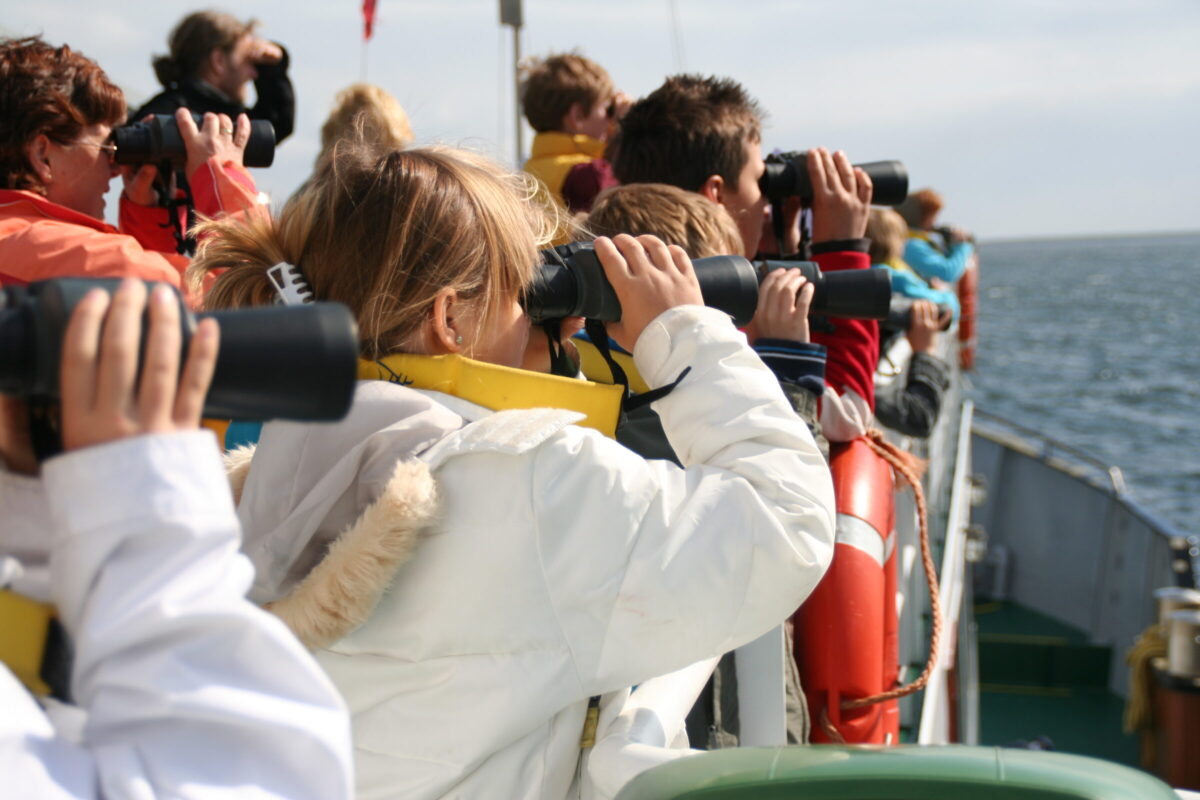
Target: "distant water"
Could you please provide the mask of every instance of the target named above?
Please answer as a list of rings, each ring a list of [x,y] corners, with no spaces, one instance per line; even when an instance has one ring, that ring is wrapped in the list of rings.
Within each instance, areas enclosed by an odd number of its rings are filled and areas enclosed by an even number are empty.
[[[978,358],[973,393],[977,406],[1013,420],[1121,468],[1134,499],[1188,533],[1200,535],[1200,235],[982,244]]]

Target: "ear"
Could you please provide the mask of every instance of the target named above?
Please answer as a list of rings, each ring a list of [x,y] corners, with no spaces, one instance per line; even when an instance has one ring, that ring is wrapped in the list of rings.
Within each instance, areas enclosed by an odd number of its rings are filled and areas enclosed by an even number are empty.
[[[28,161],[39,181],[44,186],[48,186],[52,180],[52,171],[49,159],[50,149],[53,143],[45,134],[38,134],[25,145],[25,154]]]
[[[226,54],[219,48],[214,48],[208,55],[203,64],[203,68],[197,76],[202,80],[209,83],[216,83],[224,76],[227,67],[226,58]]]
[[[436,355],[460,353],[464,350],[463,338],[456,321],[456,307],[460,301],[454,288],[446,287],[439,291],[435,297],[426,328],[425,337],[428,354]]]
[[[573,134],[578,133],[580,129],[587,117],[587,112],[582,103],[575,102],[563,117],[562,122],[562,130]]]
[[[697,191],[713,203],[721,204],[724,192],[724,181],[721,175],[714,174],[709,176]]]

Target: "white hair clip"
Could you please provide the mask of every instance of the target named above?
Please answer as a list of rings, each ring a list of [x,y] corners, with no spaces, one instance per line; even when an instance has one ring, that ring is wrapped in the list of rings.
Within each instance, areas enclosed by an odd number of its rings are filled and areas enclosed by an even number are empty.
[[[286,262],[280,262],[268,269],[266,273],[275,291],[277,299],[277,304],[289,306],[306,304],[314,301],[311,289],[297,268]]]

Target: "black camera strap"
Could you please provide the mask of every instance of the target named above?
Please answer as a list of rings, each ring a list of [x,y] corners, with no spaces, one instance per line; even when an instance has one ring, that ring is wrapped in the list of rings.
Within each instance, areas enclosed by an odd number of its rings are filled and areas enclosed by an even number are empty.
[[[665,385],[637,395],[631,394],[627,374],[612,356],[607,333],[602,321],[588,319],[585,323],[585,329],[591,341],[608,366],[613,378],[613,384],[623,386],[622,409],[621,413],[622,421],[627,413],[647,406],[670,393],[686,376],[692,367],[685,368],[675,380]]]
[[[156,185],[159,195],[159,205],[167,210],[168,220],[163,226],[171,228],[176,244],[176,252],[190,257],[195,255],[198,241],[189,233],[197,222],[194,197],[184,171],[175,169],[169,159],[157,165]],[[180,223],[181,209],[183,210],[184,222]]]
[[[174,174],[174,184],[180,192],[170,191],[167,195],[167,207],[176,242],[176,251],[183,255],[194,256],[197,248],[197,240],[190,233],[197,221],[194,198],[188,181],[182,169]],[[185,224],[181,227],[179,209],[184,208]],[[164,165],[160,169],[169,168]]]
[[[800,236],[797,253],[791,254],[783,254],[783,246],[785,230],[784,209],[785,199],[771,203],[771,222],[776,244],[776,253],[771,255],[772,260],[798,260],[803,261],[810,260],[811,232],[809,223],[811,218],[807,208],[802,208],[798,221]]]
[[[612,356],[607,332],[603,322],[588,318],[585,322],[585,331],[610,370],[614,385],[619,385],[623,387],[622,407],[625,408],[630,398],[629,383],[628,378],[622,367],[615,360]]]
[[[59,405],[55,403],[30,398],[28,402],[28,417],[31,442],[35,457],[39,463],[62,453],[63,447],[61,433],[58,423]]]
[[[780,258],[783,256],[783,246],[785,229],[784,222],[784,217],[783,200],[779,200],[771,204],[771,218],[772,230],[774,235],[776,252]]]
[[[579,372],[579,366],[569,355],[561,340],[561,324],[562,320],[555,319],[542,322],[542,328],[546,335],[550,357],[550,374],[571,378],[575,378]]]

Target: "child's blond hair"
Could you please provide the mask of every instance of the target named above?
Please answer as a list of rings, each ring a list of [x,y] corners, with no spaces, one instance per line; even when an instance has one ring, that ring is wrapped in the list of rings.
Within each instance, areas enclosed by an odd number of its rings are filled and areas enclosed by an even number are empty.
[[[870,239],[869,254],[872,264],[879,264],[902,260],[908,234],[908,225],[900,214],[889,208],[871,208],[865,235]]]
[[[321,152],[317,160],[327,155],[338,141],[348,138],[361,138],[378,146],[382,149],[403,149],[412,143],[414,137],[407,114],[397,100],[385,90],[373,84],[357,83],[340,90],[334,101],[334,106],[321,130]]]
[[[652,234],[667,243],[680,246],[693,258],[730,254],[741,254],[743,250],[742,240],[736,225],[724,207],[698,194],[665,184],[646,183],[615,187],[600,194],[586,222],[588,229],[597,235],[611,236],[620,233],[635,235]]]

